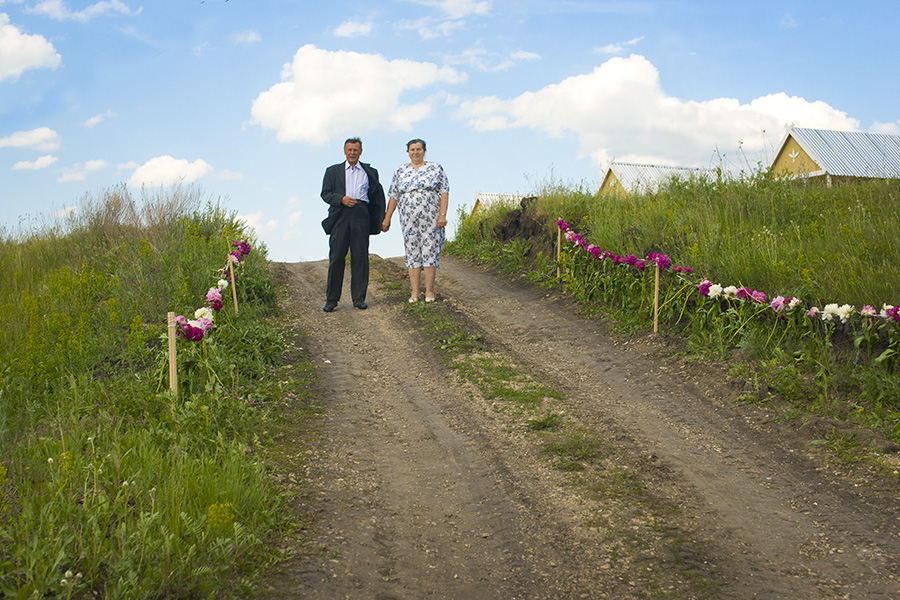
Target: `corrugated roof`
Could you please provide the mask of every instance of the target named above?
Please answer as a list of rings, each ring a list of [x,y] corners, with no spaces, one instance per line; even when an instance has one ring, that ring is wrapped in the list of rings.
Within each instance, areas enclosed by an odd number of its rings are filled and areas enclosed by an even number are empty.
[[[688,178],[692,175],[714,174],[713,170],[707,169],[642,164],[612,161],[609,168],[615,176],[622,188],[628,191],[654,191],[658,189],[659,184],[673,177]]]
[[[809,155],[811,159],[825,171],[832,175],[854,177],[892,178],[900,177],[900,136],[883,134],[792,127],[786,135],[791,135]]]
[[[521,194],[495,193],[491,193],[477,192],[476,197],[476,203],[482,207],[486,208],[499,202],[512,203],[520,201],[525,196]]]

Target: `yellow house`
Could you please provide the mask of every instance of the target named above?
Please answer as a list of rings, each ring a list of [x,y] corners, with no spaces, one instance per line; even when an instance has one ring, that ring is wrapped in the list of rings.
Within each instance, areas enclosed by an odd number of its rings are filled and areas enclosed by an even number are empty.
[[[479,211],[487,208],[496,204],[506,204],[511,205],[520,201],[524,196],[519,194],[486,193],[478,192],[472,209],[470,214],[473,215]]]
[[[803,179],[813,183],[822,183],[826,185],[848,181],[881,178],[900,178],[900,136],[896,135],[814,129],[793,127],[788,129],[771,165],[772,174],[778,178]]]
[[[613,161],[608,168],[598,191],[599,194],[613,193],[618,194],[637,193],[646,191],[653,192],[659,189],[660,184],[673,178],[687,179],[699,175],[716,177],[714,171],[706,169],[643,164]]]

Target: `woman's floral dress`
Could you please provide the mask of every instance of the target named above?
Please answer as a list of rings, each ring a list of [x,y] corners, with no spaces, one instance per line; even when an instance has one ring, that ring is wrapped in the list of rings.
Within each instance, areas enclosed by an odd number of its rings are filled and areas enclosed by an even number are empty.
[[[395,170],[389,192],[389,197],[396,200],[404,241],[407,269],[413,269],[423,267],[439,267],[439,260],[446,236],[444,228],[437,228],[441,195],[449,192],[449,181],[440,163],[426,162],[417,169],[408,163],[402,165]]]

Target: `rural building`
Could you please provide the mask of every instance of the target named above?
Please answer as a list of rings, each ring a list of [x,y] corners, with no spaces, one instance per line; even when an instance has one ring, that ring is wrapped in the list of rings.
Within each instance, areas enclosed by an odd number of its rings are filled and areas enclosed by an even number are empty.
[[[485,209],[497,204],[511,205],[520,202],[524,196],[520,194],[488,193],[478,192],[472,209],[470,214],[473,215],[480,210]]]
[[[607,170],[598,192],[600,194],[610,193],[623,194],[648,191],[653,193],[659,189],[660,184],[674,177],[683,179],[687,179],[693,176],[705,175],[715,177],[715,172],[709,169],[691,168],[621,162],[613,161]]]
[[[894,135],[791,127],[787,132],[779,147],[771,166],[771,171],[776,178],[805,179],[812,183],[821,183],[827,185],[848,181],[881,178],[900,178],[900,136]]]

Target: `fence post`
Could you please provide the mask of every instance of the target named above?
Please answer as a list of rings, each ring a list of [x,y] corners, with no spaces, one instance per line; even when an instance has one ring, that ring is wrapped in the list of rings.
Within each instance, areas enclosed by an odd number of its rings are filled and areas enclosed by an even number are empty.
[[[562,234],[562,229],[558,227],[557,246],[557,254],[556,258],[557,262],[557,278],[559,278],[561,274],[560,259],[561,252]],[[558,219],[557,224],[560,220],[562,219]]]
[[[655,270],[655,279],[654,302],[654,325],[653,329],[654,333],[658,333],[658,321],[659,299],[659,293],[660,271],[659,263],[657,262]]]
[[[234,306],[235,315],[239,314],[238,313],[238,306],[236,294],[235,280],[233,266],[233,261],[230,255],[228,261],[230,280]]]
[[[173,396],[177,396],[177,373],[176,350],[176,325],[174,312],[167,312],[168,345],[169,377],[169,383]]]

